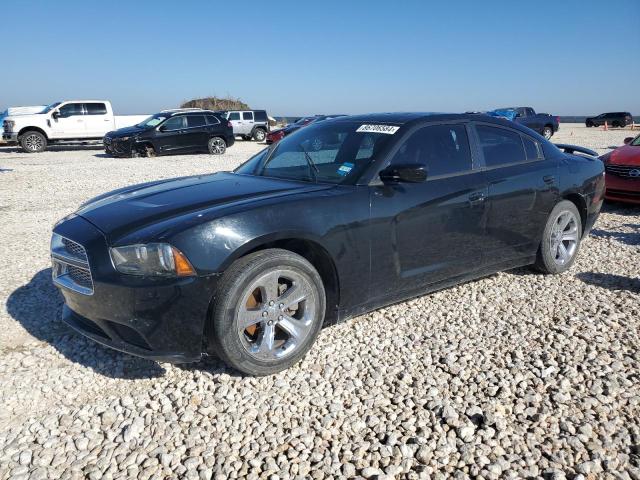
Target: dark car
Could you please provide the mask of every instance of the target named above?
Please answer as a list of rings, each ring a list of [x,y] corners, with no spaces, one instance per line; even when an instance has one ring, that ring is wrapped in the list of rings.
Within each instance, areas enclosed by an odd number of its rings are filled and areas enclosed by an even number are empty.
[[[559,129],[559,118],[546,113],[538,113],[531,107],[508,107],[510,108],[500,110],[511,110],[515,112],[515,116],[514,121],[535,131],[547,139],[550,139]]]
[[[227,147],[233,145],[234,141],[233,128],[229,121],[214,112],[196,109],[166,111],[160,112],[133,126],[119,129],[106,134],[103,140],[105,151],[109,155],[126,157],[135,156],[148,156],[200,152],[208,152],[212,154],[224,154]]]
[[[597,116],[586,118],[585,123],[586,127],[597,127],[605,125],[605,123],[609,126],[616,128],[622,128],[633,123],[633,116],[628,112],[610,112],[608,113],[604,113]]]
[[[266,144],[269,145],[275,143],[288,135],[302,128],[315,123],[326,120],[343,116],[345,115],[317,115],[309,117],[303,117],[297,120],[297,121],[282,128],[269,132],[266,137]]]
[[[594,157],[565,153],[532,131],[506,120],[477,115],[404,113],[342,117],[306,127],[257,154],[234,171],[152,182],[120,189],[93,199],[54,227],[52,241],[53,280],[64,296],[63,320],[88,337],[113,348],[152,359],[189,363],[213,352],[240,371],[258,375],[280,371],[300,360],[312,345],[322,325],[335,323],[380,307],[506,269],[532,264],[545,273],[561,273],[572,266],[581,242],[599,216],[604,190],[603,163]],[[315,138],[330,138],[318,152],[309,148]]]

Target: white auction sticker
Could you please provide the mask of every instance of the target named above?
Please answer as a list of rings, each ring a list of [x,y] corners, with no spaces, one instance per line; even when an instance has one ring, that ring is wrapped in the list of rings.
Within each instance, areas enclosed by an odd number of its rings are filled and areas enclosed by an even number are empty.
[[[356,131],[359,132],[384,133],[385,134],[394,134],[398,131],[400,127],[396,126],[386,125],[365,124],[360,126]]]

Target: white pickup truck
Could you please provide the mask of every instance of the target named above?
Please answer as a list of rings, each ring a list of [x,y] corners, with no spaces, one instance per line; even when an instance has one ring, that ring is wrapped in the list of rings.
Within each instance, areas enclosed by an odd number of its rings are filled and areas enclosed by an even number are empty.
[[[6,142],[18,142],[25,152],[33,153],[44,151],[49,143],[61,142],[101,140],[107,132],[139,123],[148,117],[148,115],[136,115],[114,116],[110,102],[102,100],[74,100],[53,103],[39,113],[4,117],[3,126],[4,131],[2,137]]]

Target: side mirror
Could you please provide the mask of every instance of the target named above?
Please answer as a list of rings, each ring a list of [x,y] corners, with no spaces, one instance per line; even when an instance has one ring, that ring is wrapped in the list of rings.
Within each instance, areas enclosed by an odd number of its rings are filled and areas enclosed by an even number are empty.
[[[165,125],[163,125],[158,128],[158,131],[163,132],[167,131],[167,129]]]
[[[634,139],[634,137],[626,137],[623,142],[624,142],[625,145],[627,145],[631,143]]]
[[[381,171],[379,174],[380,179],[385,183],[397,183],[401,182],[410,183],[420,183],[425,181],[427,177],[427,166],[420,164],[408,164],[404,165],[393,165]]]
[[[60,112],[56,110],[52,113],[52,117],[55,119],[58,119],[60,116]]]

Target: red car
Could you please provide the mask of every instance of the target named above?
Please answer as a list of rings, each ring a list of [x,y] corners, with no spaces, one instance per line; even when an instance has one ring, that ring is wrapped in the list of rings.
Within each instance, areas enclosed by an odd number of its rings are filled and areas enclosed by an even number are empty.
[[[600,159],[605,163],[606,181],[606,187],[605,198],[611,200],[640,204],[640,134],[636,138],[629,137],[624,140],[625,145],[601,156]]]

